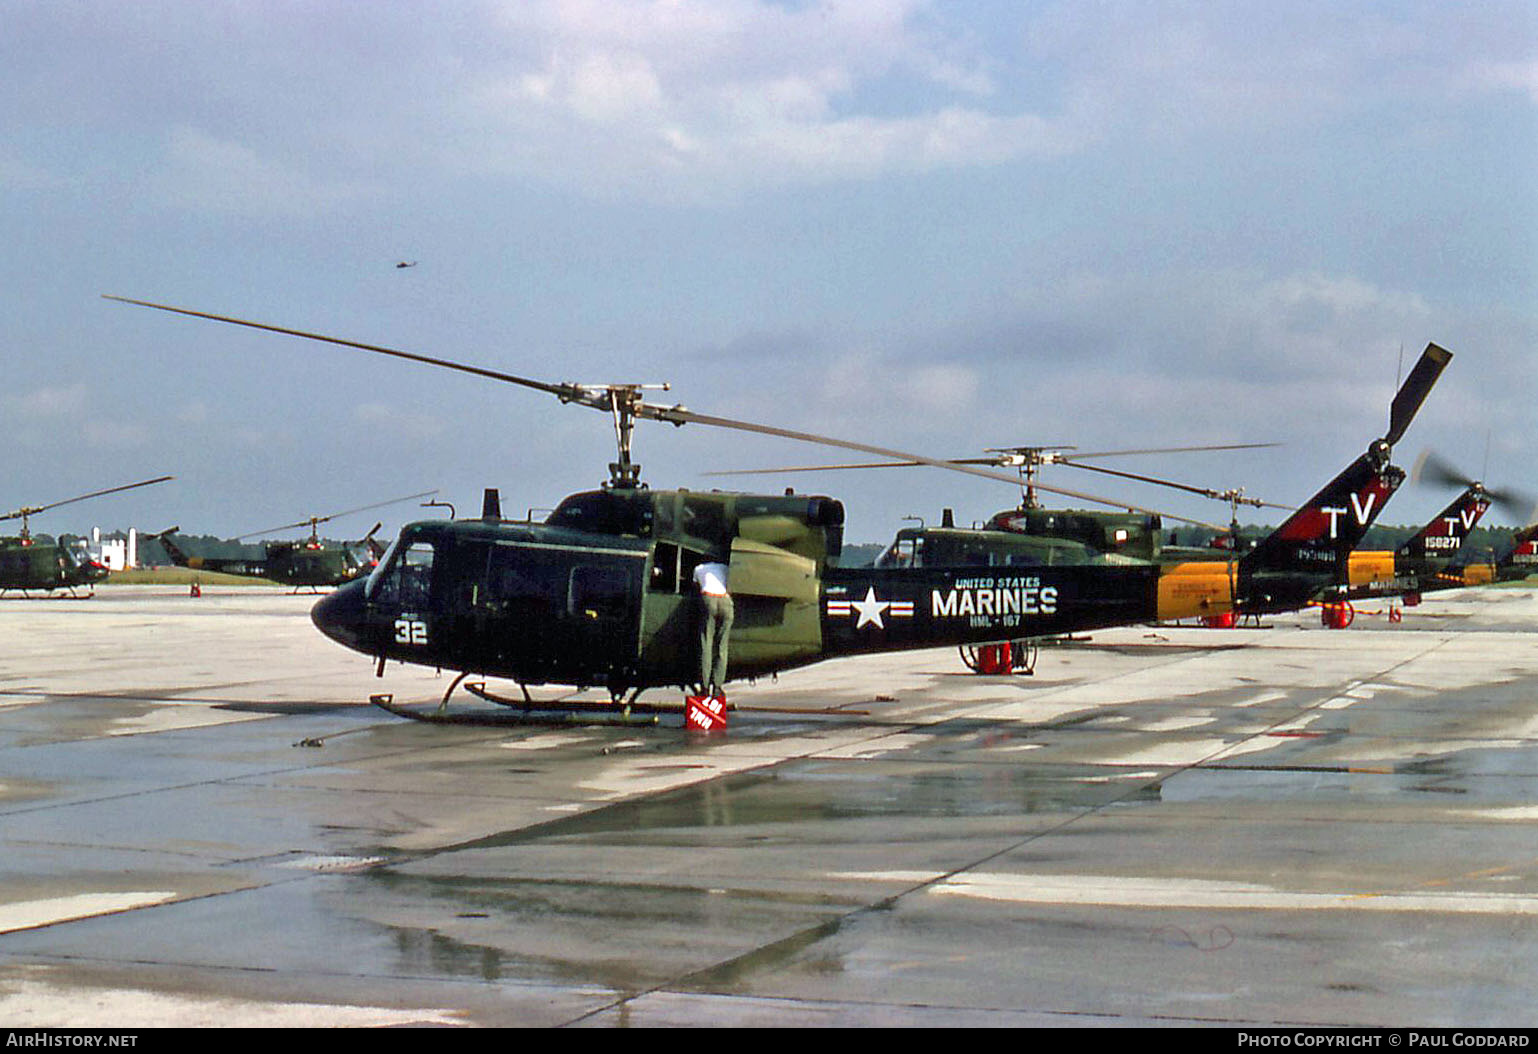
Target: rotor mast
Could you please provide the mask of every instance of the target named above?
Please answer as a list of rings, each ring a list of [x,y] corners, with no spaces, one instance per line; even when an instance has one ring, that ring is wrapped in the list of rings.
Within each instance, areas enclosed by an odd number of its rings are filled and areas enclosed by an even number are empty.
[[[634,421],[647,408],[642,392],[649,390],[667,391],[671,386],[667,383],[655,384],[625,384],[573,385],[563,386],[580,390],[583,396],[560,394],[561,402],[578,402],[609,411],[613,422],[618,460],[609,464],[610,478],[605,487],[612,489],[634,489],[640,487],[640,465],[631,459]],[[681,426],[682,421],[676,421],[674,426]]]
[[[1022,508],[1026,510],[1036,510],[1042,508],[1036,489],[1036,477],[1042,464],[1056,464],[1064,461],[1062,452],[1077,449],[1072,446],[1048,447],[1030,447],[1020,446],[1007,448],[987,448],[986,452],[1000,455],[996,462],[1002,467],[1013,467],[1018,471],[1023,489]]]

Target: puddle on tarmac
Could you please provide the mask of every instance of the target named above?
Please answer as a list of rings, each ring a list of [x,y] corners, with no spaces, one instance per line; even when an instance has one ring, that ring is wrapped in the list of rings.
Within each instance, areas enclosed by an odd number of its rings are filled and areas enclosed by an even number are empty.
[[[769,828],[777,825],[860,819],[983,817],[1078,811],[1107,805],[1157,802],[1160,798],[1159,784],[1140,773],[1107,780],[1104,768],[1053,765],[1048,773],[1018,765],[979,765],[957,770],[956,766],[915,762],[858,762],[810,760],[778,766],[774,771],[737,774],[637,800],[619,802],[583,813],[462,843],[443,851],[486,849],[548,841],[606,835],[645,836],[650,840],[671,830],[692,841],[688,832],[703,828]]]

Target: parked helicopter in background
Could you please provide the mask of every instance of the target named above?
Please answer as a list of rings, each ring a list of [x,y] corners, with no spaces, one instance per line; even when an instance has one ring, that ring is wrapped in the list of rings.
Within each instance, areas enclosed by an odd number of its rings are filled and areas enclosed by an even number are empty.
[[[61,542],[43,543],[31,536],[29,518],[61,506],[119,492],[169,481],[174,476],[164,476],[97,491],[41,506],[25,507],[0,516],[0,522],[17,519],[22,521],[20,535],[0,538],[0,594],[13,590],[23,593],[65,591],[75,597],[79,587],[94,590],[94,584],[108,577],[108,568],[92,554],[83,538],[67,544]]]
[[[1496,576],[1498,581],[1516,581],[1524,579],[1538,572],[1538,522],[1520,529],[1513,537],[1513,550],[1496,563]]]
[[[1378,596],[1413,590],[1433,573],[1423,551],[1440,543],[1409,543],[1401,557],[1401,567],[1415,577],[1393,576],[1394,554],[1364,554],[1352,552],[1405,477],[1386,457],[1452,355],[1431,343],[1394,399],[1389,433],[1302,509],[1253,498],[1240,488],[1216,490],[1082,462],[1089,459],[1120,455],[1248,448],[1273,445],[1261,444],[1112,451],[1069,456],[1051,448],[1025,447],[994,449],[987,458],[951,459],[953,464],[1007,466],[1019,469],[1025,496],[1020,508],[995,514],[984,526],[957,528],[948,509],[940,527],[904,528],[877,560],[877,566],[908,566],[924,562],[971,565],[1144,563],[1227,564],[1234,602],[1227,610],[1201,613],[1210,625],[1233,625],[1236,617],[1296,610],[1317,601],[1341,601],[1352,587],[1364,596],[1371,581]],[[1204,547],[1163,545],[1159,515],[1042,509],[1034,494],[1039,489],[1081,496],[1039,483],[1034,471],[1043,464],[1060,464],[1180,490],[1230,504],[1230,527]],[[1291,517],[1267,538],[1251,545],[1265,550],[1251,560],[1240,537],[1238,509],[1241,505],[1289,510]],[[911,467],[923,462],[908,460],[741,470],[729,474],[770,474],[830,470]],[[1319,532],[1326,516],[1331,539],[1354,535],[1351,545],[1326,547],[1315,553],[1292,544]],[[1283,569],[1289,549],[1298,558],[1290,569]],[[964,658],[975,670],[972,649],[962,648]],[[1340,572],[1325,573],[1330,562],[1339,562]],[[1352,526],[1340,527],[1349,512]],[[1440,533],[1434,521],[1430,534]]]
[[[1272,442],[1103,451],[1072,455],[1072,447],[1021,446],[990,449],[985,457],[949,459],[948,464],[981,465],[1018,471],[1022,503],[969,528],[955,526],[953,513],[946,509],[941,527],[904,528],[877,564],[911,562],[919,549],[934,549],[931,559],[965,564],[1014,563],[1064,564],[1148,562],[1214,558],[1212,552],[1188,547],[1172,550],[1163,545],[1163,519],[1170,518],[1221,533],[1219,526],[1121,504],[1121,511],[1046,508],[1038,498],[1038,490],[1096,501],[1103,500],[1039,482],[1038,473],[1042,465],[1062,465],[1153,484],[1227,502],[1233,507],[1231,532],[1236,533],[1238,505],[1293,509],[1246,496],[1242,489],[1215,490],[1087,463],[1095,458],[1256,449],[1279,445]],[[921,463],[909,460],[784,467],[706,473],[713,476],[778,474],[863,469],[919,467]]]
[[[160,542],[175,566],[267,580],[289,586],[295,591],[342,585],[367,574],[374,568],[386,548],[373,537],[383,524],[378,522],[362,539],[342,543],[339,547],[327,547],[318,536],[318,525],[342,517],[436,494],[437,489],[246,534],[233,539],[258,538],[284,531],[306,527],[310,528],[310,537],[302,541],[267,541],[261,558],[189,556],[173,539],[180,527],[174,527],[149,537]]]
[[[1290,603],[1345,580],[1346,557],[1404,476],[1390,461],[1393,448],[1451,356],[1432,344],[1393,401],[1390,430],[1274,534],[1237,562],[1117,565],[840,567],[844,506],[832,497],[655,491],[643,484],[630,448],[637,419],[710,426],[786,438],[1014,482],[1014,478],[987,468],[646,402],[644,385],[551,383],[400,350],[160,304],[111,297],[131,304],[364,350],[530,388],[611,415],[619,453],[602,488],[569,496],[541,524],[508,522],[489,500],[480,519],[406,524],[373,573],[317,601],[311,618],[326,636],[383,664],[390,659],[460,671],[442,701],[470,674],[509,678],[525,690],[521,706],[532,707],[528,685],[553,684],[607,688],[615,705],[651,687],[686,686],[698,681],[697,600],[690,587],[691,571],[702,561],[726,563],[738,611],[731,635],[732,679],[757,677],[839,656],[1064,633],[1231,610],[1236,603]],[[396,713],[427,720],[460,720],[464,716],[413,712],[377,695],[374,701]]]
[[[1350,563],[1348,599],[1390,595],[1403,596],[1407,605],[1418,604],[1421,594],[1432,591],[1488,584],[1498,579],[1498,568],[1493,560],[1469,559],[1463,548],[1467,537],[1493,503],[1527,515],[1534,511],[1532,499],[1512,490],[1490,490],[1483,482],[1466,476],[1428,450],[1419,458],[1411,476],[1413,481],[1464,488],[1458,496],[1410,539],[1394,551],[1354,551]]]

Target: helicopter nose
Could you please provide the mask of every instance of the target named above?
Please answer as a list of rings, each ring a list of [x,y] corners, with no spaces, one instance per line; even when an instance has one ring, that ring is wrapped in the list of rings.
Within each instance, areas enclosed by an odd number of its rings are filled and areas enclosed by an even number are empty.
[[[317,602],[311,610],[312,621],[320,631],[333,640],[353,650],[365,651],[365,619],[366,611],[364,594],[365,580],[356,580],[337,589]]]

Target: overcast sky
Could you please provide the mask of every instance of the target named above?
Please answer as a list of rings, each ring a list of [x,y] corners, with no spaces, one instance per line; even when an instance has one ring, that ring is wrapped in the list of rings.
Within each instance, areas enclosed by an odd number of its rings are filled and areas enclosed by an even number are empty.
[[[517,512],[599,484],[614,453],[607,418],[531,391],[337,348],[109,303],[107,292],[303,328],[559,382],[672,382],[661,398],[698,410],[950,458],[1017,443],[1106,449],[1242,442],[1285,443],[1259,452],[1122,459],[1114,465],[1297,504],[1383,433],[1397,374],[1432,340],[1457,356],[1396,453],[1406,468],[1426,446],[1492,484],[1535,491],[1538,319],[1538,8],[1533,3],[783,2],[100,2],[0,2],[1,433],[7,445],[1,511],[169,472],[177,481],[39,518],[37,530],[85,532],[92,523],[231,535],[432,488],[472,515],[489,485]],[[842,460],[838,452],[727,432],[641,424],[636,454],[651,485],[816,490],[845,499],[853,542],[888,538],[906,514],[976,520],[1019,500],[1013,488],[928,469],[718,480],[709,470]],[[1057,469],[1045,480],[1221,522],[1224,506]],[[1383,522],[1427,520],[1451,495],[1405,487]],[[412,503],[385,510],[388,530],[421,514]],[[362,515],[333,528],[352,537],[373,524]]]

